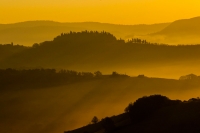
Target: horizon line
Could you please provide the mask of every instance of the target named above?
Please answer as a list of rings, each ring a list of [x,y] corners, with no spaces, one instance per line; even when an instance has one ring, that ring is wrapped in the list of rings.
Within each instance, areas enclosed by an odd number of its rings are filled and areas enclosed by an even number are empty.
[[[137,24],[125,24],[113,23],[105,22],[91,21],[84,21],[70,22],[65,22],[50,20],[26,20],[24,21],[13,22],[7,23],[0,23],[0,25],[3,25],[16,24],[30,22],[51,22],[63,24],[70,23],[96,23],[103,24],[118,25],[126,26],[141,25],[153,25],[160,24],[173,23],[171,22],[165,22],[155,23],[147,24],[143,23]]]
[[[39,21],[43,22],[47,21],[45,22],[52,22],[65,24],[66,23],[97,23],[104,24],[119,25],[129,26],[138,25],[150,25],[163,24],[170,23],[174,22],[178,20],[184,20],[189,19],[187,20],[195,18],[200,18],[200,16],[195,16],[197,17],[186,18],[178,19],[170,22],[166,22],[152,23],[148,24],[146,23],[132,24],[127,24],[113,23],[105,22],[91,21],[78,21],[70,22],[66,22],[51,20],[28,20],[15,22],[5,23],[0,23],[0,25],[3,25],[16,24],[27,22],[35,22]]]

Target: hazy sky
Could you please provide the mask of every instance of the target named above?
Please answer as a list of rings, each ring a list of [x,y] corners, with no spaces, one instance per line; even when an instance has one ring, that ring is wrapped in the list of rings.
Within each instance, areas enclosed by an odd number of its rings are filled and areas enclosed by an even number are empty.
[[[170,22],[179,19],[186,18],[190,18],[200,16],[200,0],[0,0],[0,23],[10,23],[22,21],[33,20],[50,20],[64,22],[75,22],[90,21],[111,23],[122,24],[147,24],[165,22]]]

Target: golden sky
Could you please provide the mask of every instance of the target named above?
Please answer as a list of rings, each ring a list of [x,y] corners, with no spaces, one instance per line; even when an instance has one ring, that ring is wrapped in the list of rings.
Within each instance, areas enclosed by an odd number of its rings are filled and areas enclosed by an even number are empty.
[[[100,22],[120,24],[148,24],[166,22],[171,22],[178,19],[189,18],[200,16],[200,0],[0,0],[0,23],[11,23],[30,20],[50,20],[62,22],[83,22],[87,21]]]

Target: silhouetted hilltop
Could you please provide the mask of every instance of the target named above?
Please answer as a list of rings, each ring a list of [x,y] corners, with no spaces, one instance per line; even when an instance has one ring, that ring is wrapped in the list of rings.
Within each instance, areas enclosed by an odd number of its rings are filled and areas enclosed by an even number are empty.
[[[75,31],[77,32],[85,30],[100,31],[104,31],[102,30],[109,32],[113,34],[118,38],[121,38],[126,39],[140,35],[143,35],[159,31],[169,25],[169,23],[165,23],[148,25],[122,25],[112,24],[93,22],[68,23],[62,23],[51,21],[28,21],[26,22],[22,22],[10,24],[0,24],[0,38],[1,42],[0,43],[10,43],[11,41],[22,45],[31,46],[32,44],[41,42],[46,40],[50,40],[54,37],[63,32]]]
[[[106,43],[108,45],[110,43],[117,42],[117,40],[115,36],[107,32],[87,31],[83,31],[81,32],[71,32],[67,34],[68,33],[63,33],[59,36],[58,36],[53,40],[54,44],[60,44],[73,45],[73,46],[77,45],[81,46],[82,45],[89,46],[87,45],[92,45],[96,47],[98,43],[102,45]]]
[[[167,133],[175,133],[179,132],[184,133],[196,133],[200,131],[200,126],[199,128],[200,123],[198,119],[200,116],[200,112],[199,114],[200,109],[199,105],[200,105],[200,98],[192,98],[187,101],[175,100],[171,100],[165,96],[159,95],[151,95],[149,96],[145,96],[138,99],[133,103],[129,104],[125,110],[126,112],[117,116],[107,117],[103,119],[96,123],[91,124],[71,131],[66,131],[63,133],[121,133],[128,133],[132,132],[137,133],[160,133],[158,132]],[[103,125],[108,124],[105,126]]]
[[[173,43],[177,44],[178,43],[187,44],[191,44],[200,43],[200,38],[199,40],[200,32],[200,27],[199,25],[200,21],[200,17],[194,17],[196,18],[186,19],[178,20],[173,22],[165,28],[162,30],[153,34],[152,38],[160,38],[161,43],[162,41],[168,43]]]

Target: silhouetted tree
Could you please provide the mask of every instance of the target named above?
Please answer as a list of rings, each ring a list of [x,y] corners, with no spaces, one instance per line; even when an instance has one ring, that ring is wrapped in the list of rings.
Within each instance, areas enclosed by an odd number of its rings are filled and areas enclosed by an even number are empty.
[[[124,110],[125,113],[129,113],[133,105],[133,103],[129,103],[129,104]]]
[[[193,80],[198,78],[198,76],[194,74],[190,74],[188,75],[182,76],[178,79],[181,80]]]
[[[36,48],[40,45],[38,43],[34,43],[32,47],[35,48]]]
[[[94,76],[97,77],[101,77],[102,75],[103,74],[99,71],[95,71],[97,72],[94,72]]]
[[[99,119],[95,116],[94,116],[91,122],[93,123],[91,124],[95,124],[99,122]]]
[[[136,77],[141,78],[145,78],[145,75],[141,74],[143,75],[139,75]]]
[[[115,77],[115,76],[119,76],[119,74],[118,73],[114,71],[113,73],[112,71],[112,76]]]

